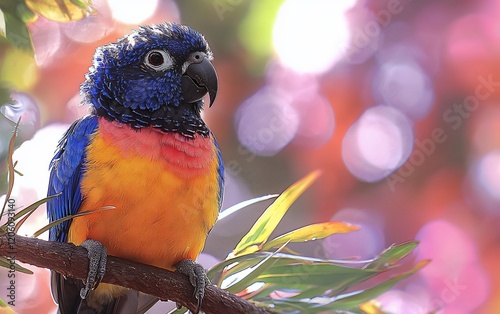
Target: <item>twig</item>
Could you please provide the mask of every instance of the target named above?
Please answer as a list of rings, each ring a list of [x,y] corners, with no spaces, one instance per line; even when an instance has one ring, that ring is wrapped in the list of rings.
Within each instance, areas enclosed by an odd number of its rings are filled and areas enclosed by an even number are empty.
[[[104,282],[122,286],[156,296],[163,300],[170,300],[183,305],[192,311],[196,309],[196,301],[193,296],[193,288],[184,275],[163,269],[110,256],[107,261],[106,274],[103,279]],[[53,270],[63,275],[78,279],[85,279],[87,275],[88,263],[87,253],[85,249],[68,243],[52,242],[31,238],[2,234],[0,238],[0,256],[12,256],[18,261]],[[270,309],[258,307],[251,303],[214,286],[208,286],[203,301],[202,310],[207,313],[273,313]],[[10,246],[15,239],[14,250]]]

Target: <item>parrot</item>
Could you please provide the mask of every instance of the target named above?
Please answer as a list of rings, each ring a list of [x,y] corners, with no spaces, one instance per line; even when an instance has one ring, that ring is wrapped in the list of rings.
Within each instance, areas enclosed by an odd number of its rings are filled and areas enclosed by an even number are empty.
[[[112,284],[101,283],[108,255],[183,273],[194,287],[194,294],[200,311],[205,289],[209,282],[204,268],[195,261],[204,247],[207,236],[214,226],[222,203],[224,184],[224,166],[219,146],[212,132],[204,122],[201,115],[205,98],[209,98],[209,108],[214,102],[218,88],[218,76],[212,63],[213,54],[204,36],[190,27],[175,23],[167,22],[139,27],[115,42],[96,48],[90,68],[80,88],[83,104],[89,106],[89,113],[72,124],[61,138],[49,166],[50,174],[47,194],[55,197],[47,202],[47,216],[51,223],[67,217],[72,218],[50,227],[48,240],[70,243],[84,247],[88,251],[89,263],[88,277],[86,281],[77,280],[51,272],[51,291],[60,313],[143,313],[156,302],[156,298]]]

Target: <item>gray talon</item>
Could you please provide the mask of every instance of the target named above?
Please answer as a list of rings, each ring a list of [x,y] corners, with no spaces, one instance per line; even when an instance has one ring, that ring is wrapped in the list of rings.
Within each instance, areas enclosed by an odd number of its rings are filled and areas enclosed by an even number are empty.
[[[201,308],[202,301],[205,293],[206,286],[210,284],[210,281],[206,274],[205,270],[202,265],[198,264],[193,261],[189,259],[185,259],[175,265],[176,271],[183,274],[187,276],[191,284],[194,288],[194,296],[197,301],[197,308],[195,313],[199,313]]]
[[[88,239],[81,244],[81,246],[88,250],[89,265],[89,269],[87,279],[85,283],[85,287],[81,289],[80,293],[80,297],[84,299],[88,296],[89,292],[96,289],[102,280],[104,276],[106,268],[107,256],[107,250],[99,241]]]

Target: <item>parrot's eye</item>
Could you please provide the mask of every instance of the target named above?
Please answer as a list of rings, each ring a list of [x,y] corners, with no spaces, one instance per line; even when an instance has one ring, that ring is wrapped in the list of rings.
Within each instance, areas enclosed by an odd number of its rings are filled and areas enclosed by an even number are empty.
[[[163,71],[168,69],[172,66],[173,62],[171,57],[166,51],[160,50],[155,49],[148,52],[145,57],[144,61],[145,65],[156,71]]]

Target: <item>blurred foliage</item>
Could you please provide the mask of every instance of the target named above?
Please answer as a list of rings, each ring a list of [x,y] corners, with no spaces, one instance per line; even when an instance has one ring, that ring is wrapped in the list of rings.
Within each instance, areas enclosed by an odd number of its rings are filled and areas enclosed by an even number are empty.
[[[0,107],[14,103],[10,95],[12,91],[29,91],[34,85],[38,79],[39,74],[35,60],[33,44],[27,24],[36,20],[39,15],[52,21],[65,22],[81,19],[96,12],[91,8],[91,0],[0,0],[0,44],[4,50],[0,51],[3,61],[0,68]],[[0,132],[11,130],[12,122],[4,116],[0,116]],[[0,194],[6,190],[5,181],[5,172],[0,170]],[[5,151],[0,156],[0,165],[4,164]],[[17,147],[21,142],[15,142]]]
[[[10,90],[7,85],[6,83],[0,82],[0,104],[4,105],[5,104],[11,104],[13,100],[11,98],[10,94]]]
[[[0,301],[0,313],[5,314],[15,314],[15,311],[10,308],[1,298]]]
[[[39,74],[35,60],[30,52],[20,50],[15,47],[9,47],[4,53],[2,66],[0,68],[0,82],[3,82],[4,86],[7,86],[16,91],[29,91],[37,82]]]
[[[80,19],[94,12],[90,4],[90,0],[18,0],[0,0],[0,40],[1,42],[10,44],[19,49],[33,54],[33,45],[26,23],[35,21],[38,14],[50,20],[61,22],[65,22]]]
[[[10,44],[17,48],[33,54],[33,46],[26,23],[36,20],[36,16],[34,12],[28,8],[24,0],[0,0],[0,38],[2,42]]]
[[[83,1],[77,0],[26,0],[26,5],[34,12],[50,20],[61,22],[73,21],[81,19],[91,14],[95,14],[95,11],[92,9],[90,0],[85,0]]]
[[[218,286],[260,306],[268,306],[272,309],[282,313],[317,313],[325,311],[338,311],[354,313],[382,313],[373,299],[392,288],[398,282],[412,275],[425,266],[429,261],[421,261],[408,270],[398,272],[388,278],[371,281],[367,289],[365,281],[402,266],[401,260],[413,251],[417,245],[416,241],[391,246],[374,259],[366,261],[342,260],[329,260],[317,257],[303,256],[286,248],[289,242],[306,242],[324,238],[330,235],[355,231],[359,227],[341,222],[327,222],[308,225],[267,241],[290,207],[296,200],[319,176],[319,172],[313,172],[284,191],[267,209],[224,261],[220,262],[208,271],[209,278]],[[174,310],[173,313],[185,313],[186,309]]]

